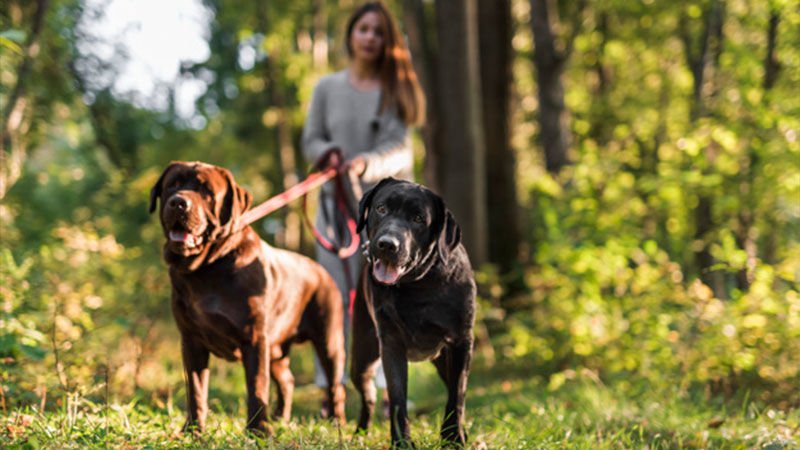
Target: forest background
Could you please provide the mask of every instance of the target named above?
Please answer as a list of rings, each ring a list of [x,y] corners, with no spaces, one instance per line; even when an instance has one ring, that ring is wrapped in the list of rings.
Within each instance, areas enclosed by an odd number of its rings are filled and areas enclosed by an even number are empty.
[[[387,0],[401,23],[428,99],[428,123],[414,133],[418,180],[440,192],[457,217],[476,268],[480,294],[475,365],[468,402],[469,430],[477,446],[501,447],[797,447],[800,426],[800,154],[800,5],[796,0],[578,1],[548,0]],[[298,141],[313,86],[321,75],[344,67],[343,30],[354,0],[254,1],[202,0],[208,19],[208,60],[182,64],[178,79],[158,86],[159,108],[112,87],[126,56],[123,48],[104,60],[90,50],[98,43],[91,31],[103,8],[83,0],[2,0],[0,14],[0,444],[28,447],[82,445],[199,445],[172,434],[180,425],[184,392],[178,340],[169,309],[169,281],[160,254],[163,237],[157,219],[147,212],[149,190],[169,160],[199,160],[228,167],[259,203],[307,175]],[[212,377],[213,446],[258,445],[243,434],[244,388],[240,367],[215,360]],[[298,390],[297,423],[271,438],[276,446],[337,446],[342,442],[330,424],[314,419],[320,395],[310,387]],[[413,365],[411,399],[421,441],[433,447],[444,394],[431,367]],[[311,254],[314,241],[302,227],[297,204],[254,224],[262,237],[275,245]],[[185,82],[203,87],[190,115],[178,111],[175,92]],[[302,348],[292,363],[299,385],[312,383],[310,352]],[[387,440],[386,423],[371,439],[347,444],[371,446]]]

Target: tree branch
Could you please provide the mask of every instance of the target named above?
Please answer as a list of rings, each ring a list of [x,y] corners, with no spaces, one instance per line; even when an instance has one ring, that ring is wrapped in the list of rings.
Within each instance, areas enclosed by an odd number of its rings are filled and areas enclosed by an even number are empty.
[[[44,20],[45,14],[49,4],[49,0],[38,0],[32,22],[31,32],[29,36],[25,47],[23,59],[20,63],[17,73],[16,83],[10,94],[7,102],[3,111],[3,133],[5,138],[7,132],[13,132],[22,120],[14,121],[16,125],[10,123],[11,118],[19,100],[23,96],[26,85],[33,60],[37,57],[40,49],[39,44],[39,38]]]
[[[767,45],[767,53],[764,62],[765,75],[763,85],[764,90],[768,91],[773,87],[776,82],[781,69],[781,65],[776,56],[777,38],[777,31],[780,20],[779,14],[777,10],[773,9],[770,14]]]
[[[576,18],[568,38],[566,42],[564,51],[559,54],[560,59],[565,60],[571,55],[574,48],[574,43],[577,37],[583,31],[583,17],[587,2],[586,0],[579,0],[577,3],[577,10],[575,14]]]
[[[9,93],[7,102],[2,112],[2,122],[0,126],[0,199],[4,198],[5,194],[8,190],[20,176],[25,157],[25,145],[14,138],[23,122],[25,109],[29,103],[25,95],[26,83],[29,79],[33,61],[38,55],[40,50],[39,39],[43,25],[46,12],[49,4],[49,0],[38,0],[32,21],[31,31],[25,46],[22,60],[17,71],[16,83]]]

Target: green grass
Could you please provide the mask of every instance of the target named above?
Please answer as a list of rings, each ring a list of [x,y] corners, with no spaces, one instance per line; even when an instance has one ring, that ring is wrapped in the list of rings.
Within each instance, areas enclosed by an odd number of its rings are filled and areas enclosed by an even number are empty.
[[[773,449],[800,448],[800,410],[785,412],[758,406],[746,401],[699,400],[673,392],[641,392],[633,394],[605,386],[591,376],[577,374],[552,392],[541,378],[528,376],[518,368],[497,366],[492,369],[478,367],[471,374],[467,405],[467,427],[471,448],[508,449],[601,449],[640,448],[659,449],[692,448]],[[0,448],[166,448],[197,449],[220,448],[337,449],[387,448],[389,440],[388,422],[379,419],[368,436],[354,437],[354,418],[357,414],[356,395],[350,389],[347,407],[349,421],[342,429],[316,417],[321,397],[319,390],[312,385],[301,385],[296,389],[294,415],[292,423],[276,426],[274,435],[263,440],[244,433],[245,403],[240,368],[227,364],[214,370],[207,432],[201,438],[177,434],[184,420],[181,403],[182,392],[174,392],[175,404],[139,399],[124,403],[99,401],[81,397],[64,398],[43,414],[30,407],[0,416]],[[412,435],[419,448],[441,448],[438,433],[445,397],[444,389],[431,365],[412,364],[410,390]],[[300,382],[309,381],[308,367],[302,367],[297,376]]]

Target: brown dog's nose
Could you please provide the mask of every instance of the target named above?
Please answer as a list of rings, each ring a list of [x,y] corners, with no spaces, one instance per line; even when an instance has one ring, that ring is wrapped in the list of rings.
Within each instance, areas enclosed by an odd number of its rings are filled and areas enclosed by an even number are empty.
[[[168,204],[169,207],[180,211],[184,211],[188,210],[191,205],[191,200],[178,196],[174,196],[169,199]]]

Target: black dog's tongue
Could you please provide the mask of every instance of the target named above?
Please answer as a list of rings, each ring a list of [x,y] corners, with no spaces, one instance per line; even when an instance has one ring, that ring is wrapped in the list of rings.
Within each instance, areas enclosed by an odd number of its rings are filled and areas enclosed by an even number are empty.
[[[372,272],[373,276],[378,282],[389,285],[395,284],[402,274],[402,271],[396,267],[376,259],[373,263],[373,268]]]

